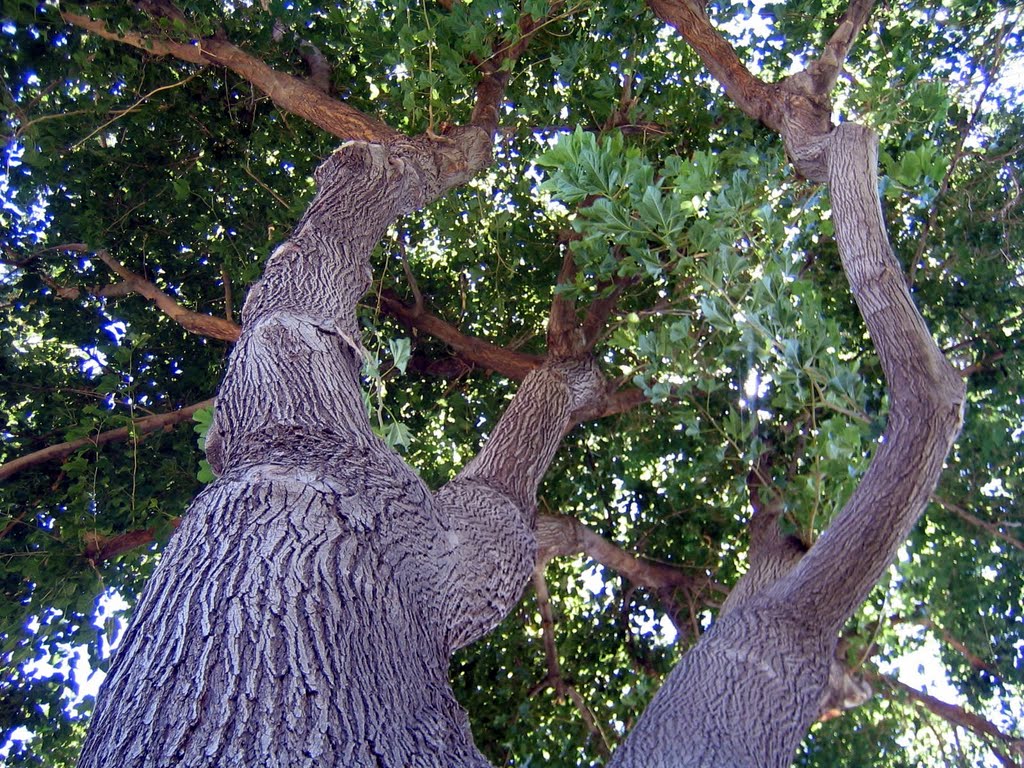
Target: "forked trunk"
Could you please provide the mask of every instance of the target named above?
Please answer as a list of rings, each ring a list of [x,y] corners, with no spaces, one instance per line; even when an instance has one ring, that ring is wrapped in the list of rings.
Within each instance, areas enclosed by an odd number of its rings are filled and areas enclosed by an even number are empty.
[[[459,477],[434,496],[415,473],[371,432],[360,389],[361,354],[355,307],[370,283],[369,253],[390,223],[437,193],[438,165],[416,146],[353,144],[338,150],[317,172],[319,193],[290,239],[276,250],[245,306],[243,332],[228,367],[208,440],[209,456],[220,477],[197,498],[168,547],[140,602],[103,686],[80,764],[89,768],[153,766],[373,766],[377,768],[487,765],[473,744],[467,720],[452,694],[447,675],[451,651],[490,630],[513,606],[532,570],[534,493],[579,400],[573,395],[571,366],[547,366],[530,375],[489,445]]]

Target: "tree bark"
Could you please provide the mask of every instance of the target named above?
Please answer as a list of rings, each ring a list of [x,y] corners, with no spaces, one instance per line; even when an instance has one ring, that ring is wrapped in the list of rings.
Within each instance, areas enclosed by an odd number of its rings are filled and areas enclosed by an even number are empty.
[[[574,415],[603,395],[603,381],[589,362],[548,363],[530,374],[481,455],[436,495],[370,429],[360,389],[361,354],[355,304],[370,284],[369,253],[388,225],[461,179],[466,167],[431,144],[403,141],[383,145],[349,142],[317,170],[318,194],[290,239],[276,250],[245,304],[242,334],[230,360],[207,441],[210,463],[221,476],[193,502],[144,593],[104,683],[80,762],[83,768],[161,766],[374,766],[485,766],[447,680],[450,653],[493,627],[519,597],[534,565],[533,521],[535,489]]]
[[[676,667],[611,762],[614,768],[713,766],[780,767],[789,765],[796,747],[819,710],[837,640],[837,632],[881,576],[919,516],[937,482],[944,459],[961,425],[964,383],[940,353],[911,300],[886,235],[877,191],[875,135],[861,126],[845,123],[826,135],[791,147],[810,166],[825,167],[833,203],[833,217],[844,271],[878,351],[889,388],[891,407],[887,427],[872,463],[858,487],[830,527],[798,562],[751,570],[735,589],[738,598]]]

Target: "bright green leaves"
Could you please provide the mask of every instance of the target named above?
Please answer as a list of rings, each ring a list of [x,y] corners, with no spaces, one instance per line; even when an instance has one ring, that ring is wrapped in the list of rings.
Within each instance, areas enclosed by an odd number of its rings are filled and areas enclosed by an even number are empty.
[[[412,433],[406,424],[402,423],[387,404],[389,379],[396,374],[400,375],[405,373],[411,354],[411,341],[407,338],[393,338],[387,340],[387,349],[390,359],[386,367],[382,368],[378,353],[366,350],[363,372],[367,385],[364,396],[373,431],[392,448],[402,447],[408,449],[412,439]],[[381,336],[376,336],[377,341],[381,341]]]
[[[809,257],[802,231],[819,243],[831,237],[831,222],[819,196],[787,184],[775,149],[762,152],[694,152],[689,159],[670,154],[658,163],[614,133],[600,137],[577,129],[538,160],[550,173],[540,190],[573,207],[570,223],[580,238],[570,244],[580,269],[575,290],[585,292],[610,279],[630,278],[637,294],[657,303],[658,312],[626,312],[607,342],[621,370],[655,404],[675,408],[688,436],[719,446],[714,456],[748,466],[759,457],[768,439],[778,449],[801,451],[787,484],[795,490],[791,496],[793,515],[811,540],[826,514],[818,515],[823,498],[829,499],[828,514],[849,495],[852,481],[862,469],[866,442],[878,428],[870,414],[879,404],[869,400],[853,350],[860,347],[859,319],[845,329],[831,316],[824,288],[800,277],[799,270]],[[795,442],[787,424],[804,423],[806,435]],[[836,287],[849,302],[844,281]]]
[[[707,153],[697,153],[689,163],[673,156],[660,170],[635,147],[627,146],[621,132],[606,134],[599,143],[595,135],[578,128],[573,134],[561,137],[557,145],[537,159],[538,165],[551,169],[550,177],[540,188],[568,205],[577,206],[572,226],[582,237],[571,245],[585,268],[592,269],[599,278],[639,276],[661,277],[665,269],[674,268],[686,252],[688,225],[694,220],[702,196],[712,185],[714,157]]]
[[[932,189],[932,195],[924,200],[929,203],[934,191],[946,174],[949,162],[936,146],[929,144],[923,144],[913,149],[903,151],[898,161],[887,154],[880,156],[887,175],[907,190],[914,190],[920,186]]]

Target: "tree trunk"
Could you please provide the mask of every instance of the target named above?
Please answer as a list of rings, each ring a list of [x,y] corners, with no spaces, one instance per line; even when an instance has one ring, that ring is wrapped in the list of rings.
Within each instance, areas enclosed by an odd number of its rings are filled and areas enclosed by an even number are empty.
[[[453,481],[434,496],[415,473],[371,431],[360,390],[361,353],[355,307],[370,283],[369,252],[395,218],[427,202],[466,169],[412,143],[381,145],[351,143],[338,150],[317,172],[318,194],[290,239],[276,250],[245,304],[242,335],[230,361],[208,440],[209,457],[220,477],[195,500],[147,587],[102,689],[79,765],[90,768],[153,766],[363,766],[384,767],[488,765],[473,744],[467,719],[451,693],[447,669],[452,650],[488,632],[517,601],[535,563],[532,529],[536,488],[577,408],[589,406],[601,380],[586,363],[547,364],[529,375],[485,450]]]
[[[965,394],[963,382],[942,355],[913,304],[887,239],[877,191],[877,152],[875,135],[860,125],[847,124],[794,148],[804,168],[818,164],[826,170],[843,268],[878,351],[889,388],[891,404],[887,427],[872,463],[853,495],[827,530],[802,558],[780,551],[786,542],[778,537],[779,553],[764,553],[734,590],[728,609],[676,667],[611,762],[612,768],[779,767],[790,765],[794,751],[819,710],[840,629],[878,581],[917,520],[937,482],[944,459],[960,427]]]
[[[450,654],[490,630],[517,600],[534,563],[533,521],[536,489],[567,427],[604,398],[604,382],[592,362],[575,360],[547,361],[529,375],[483,451],[436,495],[371,432],[360,391],[361,350],[354,306],[370,283],[369,253],[389,224],[463,178],[473,165],[459,162],[457,152],[405,141],[384,145],[354,143],[343,146],[317,170],[318,194],[291,238],[276,251],[246,303],[241,337],[230,361],[208,440],[209,459],[221,477],[196,499],[147,588],[101,692],[80,766],[204,766],[485,766],[446,678]],[[619,768],[786,765],[820,705],[839,629],[883,572],[923,508],[959,427],[964,385],[941,356],[911,301],[886,239],[877,193],[874,136],[849,124],[801,148],[827,168],[843,268],[879,351],[892,402],[888,427],[865,478],[830,528],[805,556],[770,559],[751,571],[722,617],[679,664],[611,762]]]

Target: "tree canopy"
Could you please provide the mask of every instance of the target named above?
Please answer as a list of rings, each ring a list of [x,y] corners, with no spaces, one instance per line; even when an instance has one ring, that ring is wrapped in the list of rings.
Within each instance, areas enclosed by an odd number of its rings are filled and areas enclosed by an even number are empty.
[[[3,585],[0,725],[11,765],[71,765],[76,760],[92,699],[77,700],[76,658],[102,670],[124,617],[112,595],[133,603],[188,504],[212,474],[200,450],[247,289],[313,198],[313,170],[343,140],[438,134],[479,117],[480,88],[501,82],[493,165],[391,229],[373,253],[373,286],[360,305],[366,403],[376,429],[435,488],[474,457],[525,375],[544,358],[560,317],[575,313],[615,393],[566,437],[540,491],[540,562],[529,593],[496,632],[458,654],[450,672],[479,747],[496,765],[579,766],[603,761],[623,738],[675,662],[707,628],[747,565],[751,518],[769,507],[797,547],[810,547],[858,485],[882,433],[890,406],[881,366],[840,266],[828,192],[792,167],[777,133],[743,113],[743,90],[724,87],[672,15],[684,0],[355,0],[333,4],[140,1],[136,4],[15,2],[0,17],[5,166],[0,182],[0,353],[4,445],[0,457],[0,551]],[[796,756],[798,765],[1020,765],[1024,635],[1024,515],[1021,511],[1024,156],[1022,9],[1008,2],[946,0],[874,7],[831,92],[837,120],[869,124],[879,135],[885,221],[908,287],[939,346],[968,383],[965,422],[931,502],[888,574],[843,631],[837,663],[853,686],[816,723]],[[848,11],[844,3],[797,0],[785,3],[709,3],[713,25],[757,79],[777,84],[817,59]],[[897,680],[892,663],[922,648],[933,654],[946,699]]]

